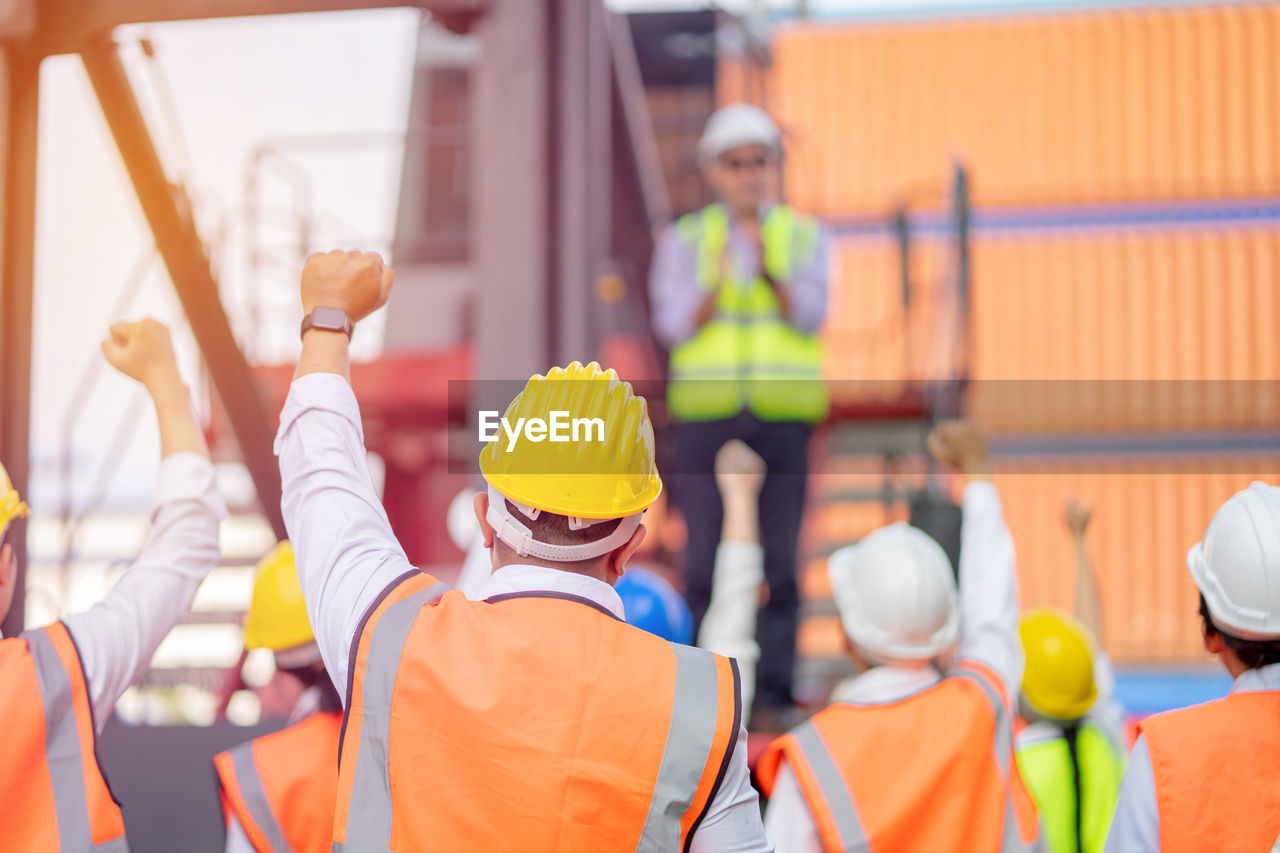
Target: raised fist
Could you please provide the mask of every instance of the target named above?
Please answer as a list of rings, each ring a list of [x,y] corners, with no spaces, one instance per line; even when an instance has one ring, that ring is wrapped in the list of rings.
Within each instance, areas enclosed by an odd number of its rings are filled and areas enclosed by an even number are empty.
[[[375,252],[333,251],[327,253],[313,254],[306,260],[301,277],[301,299],[304,312],[309,312],[317,306],[336,308],[345,311],[353,322],[357,322],[387,302],[395,272],[384,264],[380,256]]]
[[[1083,536],[1091,518],[1092,508],[1081,503],[1073,496],[1064,497],[1064,519],[1069,530],[1074,536]]]
[[[164,324],[150,318],[136,322],[115,324],[110,327],[109,337],[101,342],[102,352],[110,364],[122,373],[152,389],[161,383],[176,381],[181,382],[169,330]]]
[[[926,442],[929,453],[941,464],[969,477],[984,477],[990,475],[990,465],[988,445],[984,432],[968,421],[957,420],[939,423],[930,433]]]

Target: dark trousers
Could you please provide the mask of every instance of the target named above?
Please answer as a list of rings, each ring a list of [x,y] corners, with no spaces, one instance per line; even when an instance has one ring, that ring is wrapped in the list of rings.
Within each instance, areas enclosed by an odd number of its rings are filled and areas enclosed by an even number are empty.
[[[768,601],[758,614],[756,636],[761,652],[757,673],[756,706],[777,708],[791,705],[799,600],[796,576],[797,547],[807,481],[809,424],[793,422],[765,422],[745,413],[731,420],[678,424],[675,438],[672,496],[685,518],[688,534],[685,571],[687,600],[698,629],[710,603],[715,556],[721,536],[723,505],[713,472],[717,451],[728,441],[739,438],[765,461],[767,470],[759,497],[759,523],[765,575],[769,590]]]

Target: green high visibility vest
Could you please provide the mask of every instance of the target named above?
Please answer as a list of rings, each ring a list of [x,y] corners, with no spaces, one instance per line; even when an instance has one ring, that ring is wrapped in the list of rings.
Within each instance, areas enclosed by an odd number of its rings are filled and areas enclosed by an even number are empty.
[[[1062,732],[1042,739],[1019,736],[1016,753],[1018,767],[1039,809],[1044,836],[1050,853],[1103,853],[1124,770],[1125,755],[1103,730],[1086,718],[1077,729],[1076,753],[1080,777],[1078,783],[1084,809],[1077,815],[1076,779],[1067,738]]]
[[[672,415],[680,421],[705,421],[727,419],[746,409],[764,421],[819,422],[827,413],[828,395],[821,377],[823,351],[820,336],[794,328],[781,315],[776,294],[762,276],[749,283],[721,279],[721,259],[730,234],[729,215],[722,205],[714,204],[679,219],[676,233],[697,251],[699,284],[705,291],[718,290],[714,315],[693,337],[671,350],[668,402]],[[818,240],[818,223],[784,205],[775,206],[762,222],[763,267],[775,281],[788,281],[799,258],[811,259]]]

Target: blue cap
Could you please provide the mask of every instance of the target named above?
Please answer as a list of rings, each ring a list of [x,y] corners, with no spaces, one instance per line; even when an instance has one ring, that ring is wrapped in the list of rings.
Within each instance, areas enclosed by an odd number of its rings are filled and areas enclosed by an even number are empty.
[[[690,644],[693,639],[693,621],[690,609],[679,593],[664,579],[651,571],[641,568],[628,568],[623,577],[616,583],[615,588],[622,600],[627,623],[675,643]]]

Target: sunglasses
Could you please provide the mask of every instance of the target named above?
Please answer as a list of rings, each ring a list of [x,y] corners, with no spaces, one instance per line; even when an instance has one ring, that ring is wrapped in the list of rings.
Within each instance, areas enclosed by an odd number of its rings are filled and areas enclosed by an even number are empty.
[[[723,167],[732,171],[736,171],[757,170],[765,168],[768,164],[768,159],[764,157],[743,158],[723,157],[718,160]]]

